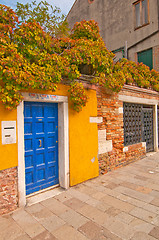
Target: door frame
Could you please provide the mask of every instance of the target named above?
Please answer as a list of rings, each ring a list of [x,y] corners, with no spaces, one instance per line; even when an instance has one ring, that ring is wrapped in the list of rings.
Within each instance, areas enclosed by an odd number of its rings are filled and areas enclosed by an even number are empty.
[[[152,99],[137,97],[136,96],[124,95],[121,93],[119,93],[119,100],[123,102],[124,104],[124,102],[140,104],[147,105],[152,105],[153,107],[153,123],[154,141],[154,151],[157,152],[158,152],[159,148],[158,147],[158,137],[159,139],[158,132],[158,127],[157,108],[158,104],[159,106],[159,101],[156,99]],[[138,90],[139,93],[142,92],[144,93],[145,92],[151,93],[152,91],[147,90],[138,88],[137,86],[136,88],[133,86],[125,86],[125,89],[130,89],[133,93],[133,91],[135,92],[136,91],[134,89]],[[123,112],[123,107],[122,110]]]
[[[28,93],[24,92],[26,93],[22,93],[24,99],[23,100],[19,105],[17,108],[17,118],[18,140],[18,197],[19,207],[25,206],[26,205],[26,201],[25,178],[25,169],[24,146],[24,102],[28,101],[33,102],[41,102],[54,103],[58,103],[58,152],[59,174],[59,184],[62,188],[67,189],[69,188],[69,130],[68,132],[69,127],[68,104],[68,97],[66,96],[61,96],[45,94],[33,93]]]

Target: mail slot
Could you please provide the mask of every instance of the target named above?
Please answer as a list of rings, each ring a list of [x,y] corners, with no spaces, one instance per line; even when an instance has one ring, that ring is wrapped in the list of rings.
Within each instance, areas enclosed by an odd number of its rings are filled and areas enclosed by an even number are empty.
[[[16,121],[2,121],[2,144],[11,144],[16,143]]]

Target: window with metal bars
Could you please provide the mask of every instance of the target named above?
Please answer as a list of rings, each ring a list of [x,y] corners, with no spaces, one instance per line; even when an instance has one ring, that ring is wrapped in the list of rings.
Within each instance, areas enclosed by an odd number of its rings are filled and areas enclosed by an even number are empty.
[[[124,122],[124,145],[126,146],[141,142],[142,142],[142,105],[140,104],[124,103],[123,107],[124,109],[124,116],[123,114]]]

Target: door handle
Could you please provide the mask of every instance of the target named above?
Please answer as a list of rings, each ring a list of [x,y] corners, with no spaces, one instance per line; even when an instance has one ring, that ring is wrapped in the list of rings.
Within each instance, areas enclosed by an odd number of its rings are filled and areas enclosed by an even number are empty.
[[[41,140],[39,138],[39,147],[43,146],[41,144]]]

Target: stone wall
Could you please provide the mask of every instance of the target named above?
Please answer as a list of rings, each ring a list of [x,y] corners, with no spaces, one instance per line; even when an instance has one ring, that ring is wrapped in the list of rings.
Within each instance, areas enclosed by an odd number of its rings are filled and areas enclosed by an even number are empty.
[[[0,171],[0,215],[3,214],[10,212],[16,209],[18,205],[18,201],[17,184],[17,168],[15,167],[13,168],[12,168]]]

